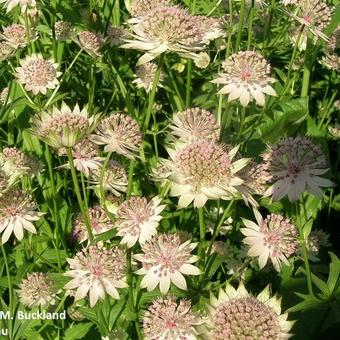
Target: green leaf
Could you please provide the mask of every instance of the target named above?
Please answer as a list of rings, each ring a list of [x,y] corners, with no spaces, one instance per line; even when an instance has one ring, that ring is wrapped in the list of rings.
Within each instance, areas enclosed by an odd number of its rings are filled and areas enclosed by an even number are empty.
[[[93,325],[93,323],[89,322],[88,323],[84,323],[80,324],[72,325],[66,330],[65,335],[63,339],[66,340],[71,340],[84,339],[85,335],[89,332],[90,329]]]
[[[334,253],[330,252],[329,253],[331,257],[332,261],[329,266],[330,269],[328,278],[327,283],[328,288],[331,294],[332,294],[336,287],[340,285],[340,262],[336,255]]]

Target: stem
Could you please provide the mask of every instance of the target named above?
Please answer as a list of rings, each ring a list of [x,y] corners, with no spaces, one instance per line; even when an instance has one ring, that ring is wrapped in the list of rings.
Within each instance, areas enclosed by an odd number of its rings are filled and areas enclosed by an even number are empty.
[[[68,147],[66,149],[72,177],[73,182],[78,202],[80,210],[82,214],[87,230],[89,238],[90,243],[94,242],[93,241],[93,235],[91,225],[87,211],[83,203],[80,190],[76,172],[73,160],[72,149],[73,148]]]
[[[167,73],[169,76],[171,82],[178,98],[179,98],[179,102],[178,105],[176,100],[177,108],[179,111],[183,111],[184,109],[184,103],[180,92],[178,88],[177,84],[170,66],[166,58],[165,59],[165,64],[167,69]]]
[[[240,139],[242,135],[244,127],[245,118],[245,114],[246,108],[244,107],[243,106],[241,110],[240,121],[239,131],[238,134],[237,139]]]
[[[239,16],[238,29],[236,43],[235,49],[235,53],[237,53],[239,49],[240,41],[241,43],[242,31],[244,21],[245,11],[245,0],[241,0],[240,17]]]
[[[115,27],[116,26],[120,26],[120,0],[115,0],[114,5],[113,19]]]
[[[295,205],[297,225],[299,231],[300,237],[300,241],[303,252],[303,256],[305,267],[307,279],[308,290],[310,295],[314,297],[314,295],[312,285],[311,273],[309,263],[305,237],[303,231],[303,227],[299,219],[299,202],[296,202]]]
[[[186,85],[186,92],[185,103],[187,109],[190,105],[191,101],[191,90],[192,72],[192,61],[193,60],[189,59],[187,64],[187,68]]]
[[[204,213],[203,206],[202,208],[198,208],[199,224],[200,239],[199,244],[199,254],[201,265],[204,266],[205,252],[205,230],[204,217]]]
[[[252,28],[253,24],[254,10],[254,0],[252,0],[251,5],[249,21],[248,32],[247,49],[248,50],[250,50],[250,48],[252,37]]]
[[[304,68],[302,86],[301,93],[301,97],[305,97],[308,95],[311,71],[312,64],[311,57],[312,37],[308,36],[304,62]]]
[[[80,174],[81,180],[82,189],[84,200],[85,206],[87,210],[88,208],[88,200],[86,188],[84,175],[82,171]]]
[[[6,253],[4,246],[1,243],[1,248],[5,264],[7,280],[8,284],[9,294],[9,310],[11,316],[13,316],[9,318],[9,338],[12,339],[13,339],[13,333],[12,335],[13,329],[14,310],[13,306],[14,300],[14,293],[11,279],[10,274],[7,256]]]
[[[269,16],[265,31],[264,40],[264,48],[266,48],[269,40],[270,33],[272,22],[274,9],[273,8],[275,4],[275,0],[272,0],[270,9]]]
[[[148,128],[154,101],[155,97],[156,91],[160,77],[162,66],[164,58],[164,52],[160,57],[159,63],[157,69],[153,83],[152,88],[152,89],[149,96],[148,105],[146,113],[145,120],[143,126],[143,132],[145,132]]]
[[[223,224],[225,220],[228,216],[233,205],[234,201],[232,200],[231,200],[228,205],[226,209],[225,209],[221,218],[219,222],[214,229],[211,240],[210,241],[206,256],[208,257],[210,256],[213,245],[220,231],[220,229]]]
[[[131,195],[132,190],[133,186],[133,176],[135,161],[133,158],[130,162],[129,170],[128,175],[128,185],[126,194],[126,198],[129,198]]]

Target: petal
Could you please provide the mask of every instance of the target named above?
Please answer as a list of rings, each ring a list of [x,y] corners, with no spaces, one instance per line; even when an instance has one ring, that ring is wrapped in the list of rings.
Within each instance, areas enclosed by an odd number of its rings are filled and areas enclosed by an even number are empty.
[[[174,273],[170,273],[170,278],[173,283],[179,288],[183,290],[187,290],[187,286],[186,281],[183,275],[178,271],[174,271]]]

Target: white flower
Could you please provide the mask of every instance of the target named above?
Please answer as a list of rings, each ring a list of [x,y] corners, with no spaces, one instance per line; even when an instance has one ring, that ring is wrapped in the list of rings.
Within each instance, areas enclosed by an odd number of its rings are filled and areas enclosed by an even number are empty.
[[[139,66],[136,71],[136,78],[132,83],[136,84],[137,88],[144,88],[147,93],[149,93],[152,89],[157,70],[157,65],[151,62],[149,62]],[[164,75],[161,71],[159,81],[157,85],[158,86],[162,86],[161,83],[162,83],[164,79]]]
[[[6,8],[7,13],[9,12],[15,7],[19,5],[21,9],[22,14],[23,13],[25,12],[27,7],[35,7],[36,5],[36,1],[34,0],[0,0],[0,3],[3,3],[5,8]]]
[[[159,222],[162,218],[160,214],[164,209],[166,205],[160,205],[161,199],[157,197],[155,197],[150,201],[143,197],[132,197],[121,204],[117,209],[116,216],[115,227],[118,231],[117,235],[123,237],[121,241],[122,244],[126,244],[129,248],[138,242],[142,245],[156,234]]]
[[[159,285],[161,293],[165,294],[169,291],[171,282],[173,282],[179,289],[187,290],[187,286],[186,281],[183,275],[200,275],[200,270],[192,264],[198,260],[198,256],[191,255],[191,251],[196,247],[197,243],[190,243],[190,239],[182,244],[178,235],[173,235],[161,234],[154,237],[143,245],[142,250],[143,254],[137,254],[132,256],[144,266],[135,273],[139,275],[144,275],[140,285],[141,288],[147,288],[148,291],[152,291]]]
[[[19,61],[21,66],[16,68],[16,75],[18,82],[24,85],[26,91],[31,91],[36,96],[39,92],[45,95],[48,89],[54,89],[59,83],[58,78],[62,73],[57,71],[58,64],[54,63],[53,61],[44,59],[41,54],[32,54],[24,59]]]
[[[98,299],[104,300],[106,293],[115,299],[120,299],[117,288],[123,288],[127,287],[125,275],[126,267],[126,257],[124,251],[118,248],[110,249],[96,245],[88,247],[77,253],[73,259],[67,259],[71,269],[64,274],[66,276],[72,277],[72,280],[65,285],[64,289],[69,290],[76,290],[74,295],[75,301],[82,299],[89,295],[90,305],[92,307],[97,303]]]

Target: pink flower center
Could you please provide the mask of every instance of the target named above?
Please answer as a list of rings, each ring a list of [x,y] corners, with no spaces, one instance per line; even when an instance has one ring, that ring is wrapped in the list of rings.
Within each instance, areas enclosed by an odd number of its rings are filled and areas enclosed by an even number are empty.
[[[251,72],[247,69],[245,69],[241,71],[241,77],[243,81],[247,81],[249,80],[251,76]]]
[[[174,321],[170,320],[168,320],[166,324],[166,328],[168,329],[172,329],[176,328],[176,323]]]

